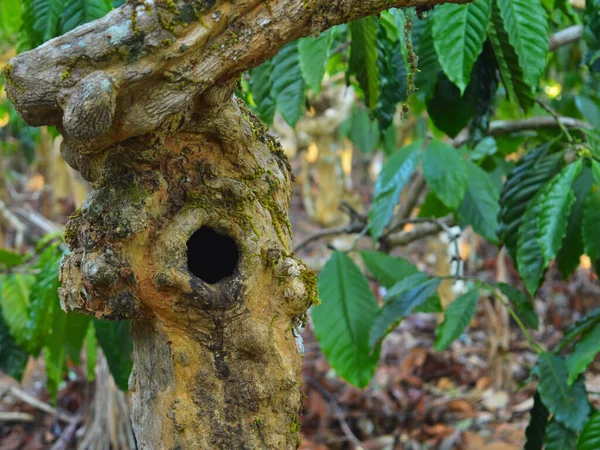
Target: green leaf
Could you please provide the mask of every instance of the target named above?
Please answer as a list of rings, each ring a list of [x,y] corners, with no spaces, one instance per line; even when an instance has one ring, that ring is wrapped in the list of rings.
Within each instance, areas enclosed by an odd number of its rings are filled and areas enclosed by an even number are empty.
[[[597,325],[584,333],[576,344],[572,353],[567,356],[565,364],[566,364],[568,375],[567,385],[571,385],[578,379],[579,375],[583,373],[591,362],[593,361],[600,350],[600,326]]]
[[[462,95],[469,83],[473,66],[483,49],[483,45],[486,39],[486,31],[491,15],[491,0],[476,0],[468,5],[447,4],[441,5],[437,8],[433,17],[433,31],[434,45],[441,66],[448,77],[460,90]]]
[[[467,189],[463,200],[457,210],[459,216],[462,222],[472,226],[475,231],[492,243],[498,243],[498,238],[496,232],[498,225],[497,219],[499,210],[499,194],[496,187],[487,173],[474,163],[467,161],[466,165],[468,181]]]
[[[58,25],[60,18],[64,11],[66,4],[65,0],[31,0],[31,9],[33,16],[33,27],[40,35],[44,42],[58,36]]]
[[[577,450],[597,450],[600,446],[600,411],[596,411],[589,419],[582,431],[579,437],[577,445]]]
[[[259,118],[268,124],[272,125],[276,107],[275,100],[271,95],[271,75],[273,71],[273,62],[270,60],[249,71],[250,76],[249,83],[253,100],[256,105],[255,111]]]
[[[305,102],[305,84],[300,67],[298,47],[297,41],[293,41],[282,48],[273,59],[273,69],[271,75],[271,95],[274,99],[278,110],[286,121],[291,127],[295,126],[302,114],[303,106]]]
[[[594,179],[596,184],[600,186],[600,164],[598,161],[592,160],[592,171]],[[600,140],[600,135],[599,138]]]
[[[375,242],[382,235],[384,230],[391,220],[401,192],[417,167],[419,160],[419,151],[423,142],[419,140],[400,150],[389,159],[383,168],[375,184],[375,199],[373,204],[369,213],[371,234]]]
[[[361,107],[355,106],[348,120],[349,128],[347,135],[351,142],[363,153],[369,153],[376,148],[379,138],[379,129],[377,121],[372,121],[368,111]]]
[[[580,258],[584,251],[584,244],[582,232],[584,210],[587,199],[594,182],[592,174],[592,170],[588,167],[583,167],[582,173],[575,181],[573,185],[573,190],[575,197],[575,201],[572,206],[568,219],[568,224],[566,234],[557,256],[557,266],[564,280],[567,280],[574,272],[580,264]]]
[[[599,308],[592,311],[572,325],[565,331],[563,338],[552,352],[557,353],[561,351],[579,335],[587,332],[600,323],[600,308]]]
[[[549,183],[548,189],[545,189],[540,201],[540,213],[538,221],[538,241],[546,266],[556,257],[567,231],[569,213],[572,205],[575,201],[575,196],[572,190],[572,186],[575,180],[582,170],[582,160],[578,160],[564,168],[559,174],[552,179]]]
[[[377,63],[378,56],[377,37],[377,23],[373,17],[366,17],[350,23],[349,27],[352,39],[351,41],[349,65],[349,75],[355,74],[359,84],[365,95],[365,102],[369,109],[374,110],[377,106],[380,94],[380,88],[379,71]]]
[[[367,268],[373,277],[383,286],[388,290],[399,281],[411,275],[420,273],[418,269],[407,260],[401,257],[395,257],[387,254],[371,251],[361,251],[360,254]]]
[[[496,0],[505,27],[508,33],[508,38],[518,57],[520,66],[523,71],[524,81],[530,86],[537,86],[546,66],[546,55],[548,51],[548,25],[544,8],[539,0]]]
[[[97,348],[98,344],[94,326],[92,322],[90,322],[86,334],[85,338],[86,358],[86,362],[87,376],[88,382],[92,382],[95,378],[95,370],[97,359]]]
[[[333,34],[330,29],[315,37],[309,37],[298,40],[299,59],[301,71],[305,81],[309,88],[315,93],[319,93],[321,89],[321,84],[326,71],[326,67],[331,51],[331,47],[333,40]]]
[[[600,260],[600,191],[594,189],[589,195],[586,201],[583,214],[582,229],[585,253],[589,256],[592,261],[596,261]]]
[[[526,442],[523,450],[542,450],[542,447],[549,416],[549,412],[543,403],[537,390],[534,397],[534,402],[533,407],[530,412],[530,420],[526,430]]]
[[[509,41],[509,36],[505,26],[496,1],[492,2],[492,18],[491,25],[488,29],[488,34],[497,62],[503,83],[506,89],[508,97],[526,111],[534,104],[535,100],[532,86],[526,83],[523,70],[519,64],[519,59],[514,48]]]
[[[6,249],[0,248],[0,263],[8,268],[14,267],[23,264],[25,260],[24,256],[18,253]]]
[[[453,138],[457,136],[460,131],[467,126],[474,113],[475,105],[475,99],[472,94],[472,90],[468,89],[464,96],[461,96],[460,90],[452,83],[444,73],[439,73],[433,94],[426,102],[428,114],[436,127]],[[452,111],[451,115],[448,111]]]
[[[483,140],[488,140],[493,139],[487,136],[495,104],[499,81],[498,76],[498,66],[492,48],[491,44],[488,40],[484,45],[483,53],[479,57],[475,64],[468,89],[472,92],[468,93],[474,98],[473,115],[469,123],[469,136],[471,145],[476,144]]]
[[[0,303],[0,371],[20,381],[23,375],[28,359],[28,354],[19,347],[10,333],[7,323],[5,322],[2,310],[2,306]]]
[[[128,390],[128,380],[133,364],[132,359],[133,341],[130,334],[130,325],[129,321],[120,321],[114,322],[93,318],[93,322],[96,333],[97,340],[101,347],[107,360],[110,371],[118,388],[124,391]]]
[[[547,156],[551,144],[543,144],[528,152],[525,156],[508,175],[500,197],[500,205],[498,234],[501,240],[505,244],[508,253],[512,259],[516,260],[518,237],[518,231],[523,219],[524,214],[529,204],[538,191],[559,172],[562,166],[562,152]]]
[[[479,298],[479,290],[473,289],[459,297],[450,304],[444,313],[444,321],[440,324],[436,330],[436,334],[435,347],[436,351],[440,351],[444,350],[456,339],[462,334],[464,330],[470,323],[476,312],[476,309]]]
[[[14,339],[21,348],[26,348],[28,343],[27,338],[27,325],[29,318],[28,308],[30,288],[34,281],[34,277],[28,275],[12,274],[6,277],[2,284],[2,290],[0,299],[5,321]]]
[[[406,101],[407,79],[407,73],[402,50],[398,42],[398,32],[392,16],[389,21],[384,20],[387,16],[384,15],[378,23],[377,42],[379,55],[377,62],[380,84],[380,95],[374,113],[380,125],[380,130],[386,130],[392,125],[398,102]],[[394,33],[388,33],[385,23],[394,29]]]
[[[466,191],[468,182],[466,165],[464,160],[453,147],[438,140],[433,140],[426,149],[422,156],[423,173],[427,183],[438,199],[442,201],[448,208],[455,209],[461,204]]]
[[[406,278],[398,282],[386,295],[386,302],[379,311],[373,322],[370,332],[369,341],[369,345],[374,349],[378,347],[385,336],[394,329],[398,322],[412,312],[414,308],[423,305],[425,301],[435,294],[441,281],[439,278],[429,279],[425,274],[417,273]]]
[[[10,1],[6,1],[0,2],[0,39],[8,43],[13,43],[13,37],[17,32],[21,25],[21,0],[12,0]]]
[[[541,250],[537,239],[538,233],[538,220],[541,210],[541,200],[549,184],[547,184],[538,191],[528,205],[521,222],[518,233],[517,255],[517,263],[519,272],[528,292],[532,295],[535,295],[546,268]]]
[[[81,354],[84,342],[85,339],[91,324],[91,316],[83,315],[72,312],[67,315],[66,326],[65,345],[69,359],[75,364],[81,364]]]
[[[58,389],[63,379],[63,370],[65,366],[66,347],[65,346],[66,323],[67,315],[59,308],[54,308],[51,321],[51,326],[52,330],[47,339],[44,348],[44,353],[46,366],[47,382],[47,389],[54,404],[57,397]]]
[[[419,93],[423,93],[426,99],[431,98],[438,79],[439,73],[441,73],[441,69],[434,46],[433,35],[433,16],[428,17],[423,20],[413,20],[413,31],[412,36],[415,51],[418,56],[418,67],[419,71],[415,77],[415,83]]]
[[[35,281],[31,287],[28,309],[28,318],[26,332],[26,350],[34,356],[38,355],[45,343],[51,331],[52,323],[48,321],[48,317],[53,317],[53,313],[54,309],[60,309],[60,304],[58,296],[60,260],[62,256],[62,252],[56,252],[54,248],[50,248],[47,252],[50,256],[44,261],[39,274],[36,276]]]
[[[556,420],[552,420],[548,425],[544,439],[545,450],[574,450],[578,437],[577,433],[569,429]]]
[[[567,384],[567,372],[563,358],[550,353],[543,353],[539,355],[538,373],[539,377],[538,390],[544,404],[557,420],[568,428],[577,432],[581,431],[587,420],[590,410],[587,394],[584,381],[581,378],[570,387]]]
[[[423,218],[440,218],[449,214],[453,211],[442,203],[433,192],[429,191],[426,195],[424,200],[419,207],[418,217]]]
[[[518,289],[510,285],[503,283],[497,283],[496,285],[501,292],[505,295],[516,308],[525,325],[530,328],[538,330],[539,325],[539,317],[535,311],[534,306],[530,298]]]
[[[312,315],[316,335],[329,362],[339,375],[355,386],[363,388],[368,385],[374,373],[379,357],[378,351],[372,354],[369,345],[369,332],[378,309],[375,297],[369,286],[368,282],[354,262],[345,253],[335,252],[321,271],[318,286],[322,302],[320,306],[312,308]]]
[[[112,5],[110,0],[67,0],[67,4],[61,18],[60,24],[61,34],[66,33],[79,26],[102,17],[112,10]]]

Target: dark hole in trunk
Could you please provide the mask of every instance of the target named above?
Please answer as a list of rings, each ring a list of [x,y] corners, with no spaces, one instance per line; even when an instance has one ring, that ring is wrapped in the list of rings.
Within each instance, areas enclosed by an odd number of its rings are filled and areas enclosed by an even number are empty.
[[[188,268],[191,273],[205,282],[209,284],[214,284],[232,275],[237,265],[239,259],[239,255],[236,243],[232,238],[218,233],[211,228],[207,227],[200,227],[190,238],[187,243],[187,252]]]

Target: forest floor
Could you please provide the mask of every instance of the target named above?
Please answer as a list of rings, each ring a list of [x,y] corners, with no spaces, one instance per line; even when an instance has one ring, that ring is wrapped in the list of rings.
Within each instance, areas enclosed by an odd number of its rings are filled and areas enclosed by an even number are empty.
[[[490,317],[491,302],[484,301],[470,327],[448,350],[436,353],[433,348],[435,328],[440,318],[433,315],[414,315],[405,320],[384,342],[379,366],[370,385],[363,392],[341,380],[330,367],[321,351],[309,323],[303,333],[305,349],[304,376],[305,409],[302,419],[302,450],[355,449],[360,445],[365,450],[427,449],[446,450],[516,450],[522,448],[536,381],[529,379],[529,372],[536,362],[536,356],[515,324],[503,330]],[[29,450],[78,448],[74,443],[77,433],[65,423],[39,408],[50,405],[45,387],[43,359],[31,360],[21,386],[0,373],[0,412],[25,413],[28,419],[0,422],[0,450]],[[549,348],[558,341],[564,329],[591,309],[600,299],[600,289],[593,272],[583,264],[569,280],[563,281],[555,269],[550,270],[536,300],[536,309],[540,315],[540,328],[532,337]],[[464,272],[490,282],[497,281],[500,270],[508,283],[521,287],[517,276],[507,257],[502,261],[497,258],[497,250],[488,244],[471,239],[465,244],[469,249]],[[85,422],[82,412],[94,390],[81,369],[73,367],[59,392],[58,407],[74,414]],[[443,246],[430,245],[434,238],[416,243],[394,253],[408,258],[422,270],[435,273],[436,259],[448,257]],[[292,220],[296,244],[319,227],[308,219],[297,184],[292,206]],[[297,255],[314,268],[322,267],[330,252],[326,240],[311,244]],[[600,364],[597,360],[586,378],[592,402],[600,407]],[[369,202],[370,183],[355,183],[365,205]],[[508,350],[490,351],[505,331],[509,339]],[[9,394],[12,387],[31,395],[35,401],[21,399]],[[62,219],[56,221],[63,223],[70,212],[66,206]],[[36,200],[24,208],[41,208]],[[372,285],[375,294],[381,293],[374,281]],[[61,441],[61,437],[69,436],[70,442]]]

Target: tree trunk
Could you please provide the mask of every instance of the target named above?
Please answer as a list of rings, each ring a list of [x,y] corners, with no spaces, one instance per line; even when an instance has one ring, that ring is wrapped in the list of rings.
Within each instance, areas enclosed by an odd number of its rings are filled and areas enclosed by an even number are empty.
[[[60,295],[63,307],[114,320],[131,319],[135,345],[134,367],[130,382],[134,430],[141,449],[297,449],[300,429],[302,344],[296,329],[305,320],[307,308],[317,300],[315,274],[292,255],[289,219],[292,173],[279,144],[233,94],[233,81],[240,72],[259,64],[290,40],[391,7],[434,5],[446,0],[193,0],[129,0],[127,4],[106,16],[12,59],[5,71],[8,96],[29,125],[56,125],[64,138],[61,151],[67,162],[96,184],[92,193],[67,225],[66,238],[72,251],[62,262]]]

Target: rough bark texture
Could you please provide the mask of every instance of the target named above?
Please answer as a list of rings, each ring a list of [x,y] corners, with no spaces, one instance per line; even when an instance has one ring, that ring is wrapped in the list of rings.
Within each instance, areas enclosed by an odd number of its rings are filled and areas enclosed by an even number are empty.
[[[302,348],[295,329],[304,320],[307,308],[317,300],[315,275],[293,256],[288,218],[292,173],[278,143],[266,133],[264,126],[233,96],[233,82],[239,73],[267,59],[288,41],[390,7],[434,5],[445,0],[177,0],[132,0],[107,16],[12,59],[6,69],[7,93],[29,125],[56,125],[64,137],[62,154],[95,188],[80,210],[68,222],[66,237],[72,252],[62,263],[60,296],[64,307],[109,319],[132,319],[135,345],[134,368],[130,381],[133,422],[140,449],[292,449],[298,447]],[[217,234],[199,246],[187,246],[202,228]],[[217,236],[227,236],[235,249],[216,246]],[[226,262],[232,267],[225,275],[218,267]]]

